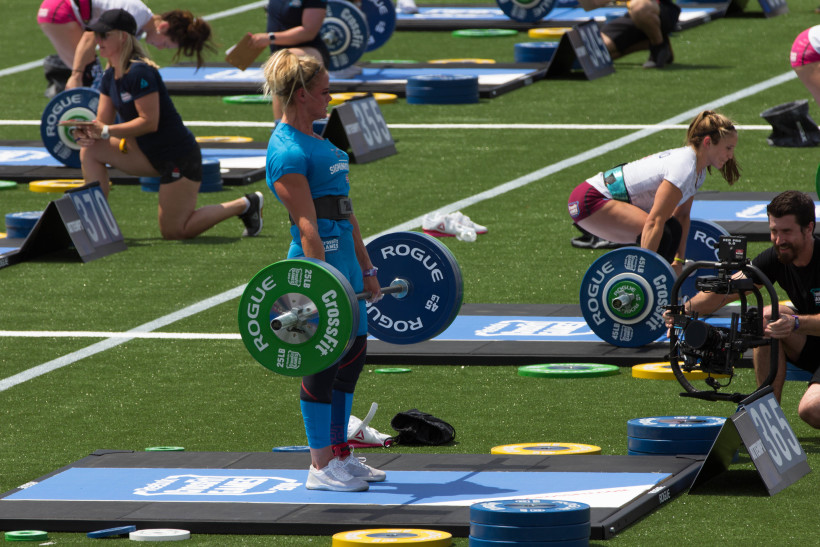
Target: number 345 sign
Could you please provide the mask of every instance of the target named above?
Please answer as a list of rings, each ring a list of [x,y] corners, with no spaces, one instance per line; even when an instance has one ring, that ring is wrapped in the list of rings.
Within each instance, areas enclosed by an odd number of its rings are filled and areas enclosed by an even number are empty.
[[[740,444],[745,446],[769,494],[773,495],[796,481],[810,472],[806,455],[794,433],[774,395],[770,389],[752,399],[742,401],[736,413],[725,422],[698,476],[692,485],[692,489],[727,468]]]

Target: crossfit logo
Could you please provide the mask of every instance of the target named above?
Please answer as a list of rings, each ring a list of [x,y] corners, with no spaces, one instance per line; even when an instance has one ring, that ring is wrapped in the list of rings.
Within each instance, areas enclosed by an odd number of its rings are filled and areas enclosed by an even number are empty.
[[[323,242],[325,253],[333,252],[337,252],[339,249],[339,241],[337,237],[332,239],[324,240]]]
[[[593,333],[584,321],[539,321],[517,320],[506,320],[491,324],[475,332],[475,336],[488,337],[520,337],[559,338],[574,336],[585,336]]]
[[[172,475],[154,481],[140,488],[134,490],[134,495],[149,496],[244,496],[269,494],[292,491],[303,484],[293,479],[271,476],[236,476],[183,474],[181,475]]]
[[[325,313],[327,317],[327,326],[321,340],[316,344],[315,348],[323,357],[335,349],[339,343],[338,337],[339,337],[340,314],[337,299],[338,295],[335,291],[331,289],[324,294],[321,299],[326,308]]]
[[[758,440],[748,447],[748,452],[752,460],[756,460],[765,453],[765,448],[764,448],[762,440]]]
[[[65,226],[68,232],[71,234],[82,231],[83,230],[82,221],[78,219],[79,220],[67,222]]]
[[[308,269],[295,268],[291,268],[288,273],[287,279],[289,285],[297,287],[310,288],[312,279],[312,270]]]

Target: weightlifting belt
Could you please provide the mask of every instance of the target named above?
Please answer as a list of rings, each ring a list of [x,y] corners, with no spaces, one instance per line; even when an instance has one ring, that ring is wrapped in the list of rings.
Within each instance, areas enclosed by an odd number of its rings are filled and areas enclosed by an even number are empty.
[[[332,195],[328,195],[313,199],[314,206],[316,211],[317,219],[342,220],[347,220],[353,212],[352,203],[351,199],[347,196]],[[291,224],[295,224],[295,220],[290,217]]]
[[[624,163],[602,173],[604,182],[613,199],[629,203],[630,199],[624,182],[623,169]]]

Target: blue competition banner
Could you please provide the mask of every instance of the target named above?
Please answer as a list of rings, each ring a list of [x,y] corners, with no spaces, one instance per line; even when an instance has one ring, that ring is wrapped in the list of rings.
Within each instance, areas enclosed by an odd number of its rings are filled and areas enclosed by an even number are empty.
[[[596,498],[610,506],[614,497],[626,496],[630,499],[650,489],[672,475],[665,473],[543,472],[409,471],[390,471],[386,482],[370,484],[369,492],[350,493],[307,490],[304,485],[308,470],[116,468],[71,468],[8,496],[4,500],[204,502],[368,504],[385,505],[469,505],[481,500],[517,497],[546,497],[554,493],[584,493],[585,499]]]
[[[397,13],[397,21],[415,21],[464,20],[481,20],[490,23],[494,21],[509,23],[511,19],[498,7],[445,6],[427,7],[420,5],[416,14],[409,14]],[[591,20],[604,21],[608,18],[618,17],[626,14],[626,7],[605,7],[587,11],[579,7],[555,7],[544,17],[542,21],[554,21],[582,23]],[[697,18],[704,18],[710,15],[716,15],[719,11],[713,7],[686,7],[681,10],[680,22]],[[555,5],[560,6],[560,1]],[[770,0],[776,2],[781,0]]]
[[[459,315],[445,331],[434,339],[438,341],[477,341],[481,340],[506,341],[557,341],[600,342],[600,338],[594,334],[582,317],[497,316],[475,316]],[[707,323],[725,327],[730,327],[730,318],[708,318]],[[662,336],[657,341],[668,341],[667,336]]]
[[[427,74],[432,74],[475,75],[479,77],[479,84],[501,84],[515,80],[537,72],[537,69],[513,68],[503,68],[488,66],[471,68],[373,68],[364,67],[362,73],[351,79],[342,80],[331,78],[331,82],[369,82],[404,81],[413,76]],[[203,67],[197,70],[196,67],[181,66],[161,67],[160,72],[164,82],[170,85],[183,83],[216,81],[215,82],[261,83],[265,80],[260,67],[250,67],[244,71],[231,67]]]

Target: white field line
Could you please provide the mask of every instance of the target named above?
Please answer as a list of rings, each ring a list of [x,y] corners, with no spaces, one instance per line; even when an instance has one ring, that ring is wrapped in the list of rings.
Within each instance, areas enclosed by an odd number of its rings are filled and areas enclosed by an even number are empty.
[[[500,129],[549,130],[637,130],[653,128],[660,130],[686,130],[689,125],[676,124],[538,124],[511,124],[388,124],[389,129],[431,129],[454,130],[477,129],[481,130]],[[220,127],[269,128],[273,126],[273,122],[229,121],[185,121],[186,125],[192,127]],[[41,120],[0,120],[0,126],[41,126]],[[738,130],[772,130],[772,125],[736,125]]]
[[[439,208],[436,212],[451,212],[495,197],[543,179],[566,168],[602,155],[637,141],[660,131],[662,126],[687,121],[703,110],[717,108],[745,98],[795,78],[795,74],[791,71],[696,107],[661,122],[656,126],[643,129],[553,164],[498,186],[489,190]],[[85,358],[117,346],[132,338],[109,338],[105,340],[32,368],[0,381],[0,392],[22,383]],[[242,294],[245,284],[134,328],[129,332],[141,333],[153,331],[238,297]],[[387,233],[414,229],[420,226],[423,215],[415,218],[367,238],[366,242]]]
[[[211,21],[230,16],[264,6],[269,2],[262,0],[213,14],[203,16],[202,18],[208,21]],[[0,70],[0,77],[14,74],[44,65],[44,59],[30,62]]]

